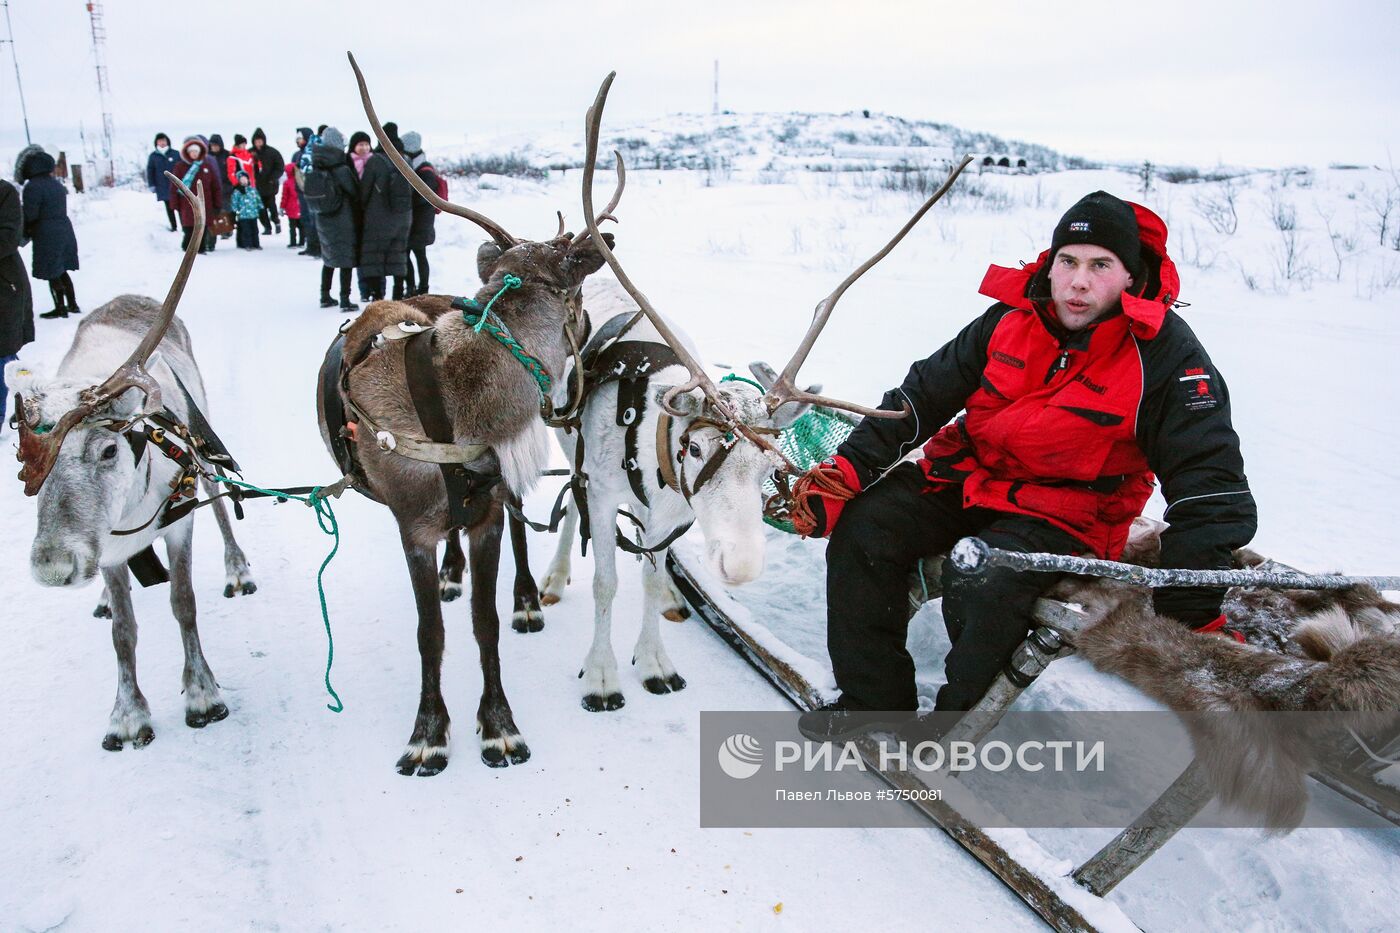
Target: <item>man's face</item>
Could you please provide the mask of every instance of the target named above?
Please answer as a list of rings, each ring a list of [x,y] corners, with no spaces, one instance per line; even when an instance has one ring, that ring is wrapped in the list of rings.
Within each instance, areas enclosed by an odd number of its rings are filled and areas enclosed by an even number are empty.
[[[1133,278],[1116,254],[1099,246],[1087,244],[1073,244],[1062,247],[1052,260],[1049,274],[1052,299],[1059,322],[1070,331],[1082,330],[1115,306],[1122,292],[1133,284]]]

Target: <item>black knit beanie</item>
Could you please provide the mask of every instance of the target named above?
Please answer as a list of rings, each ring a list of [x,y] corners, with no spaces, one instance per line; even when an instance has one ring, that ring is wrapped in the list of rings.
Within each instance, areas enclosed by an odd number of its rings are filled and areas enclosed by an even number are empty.
[[[1050,249],[1051,262],[1063,246],[1075,244],[1091,244],[1114,252],[1137,282],[1142,279],[1144,268],[1139,237],[1139,227],[1132,207],[1117,197],[1100,190],[1085,196],[1065,213],[1055,228]]]
[[[351,153],[359,142],[372,142],[371,138],[368,133],[361,131],[356,131],[351,135],[347,151]]]

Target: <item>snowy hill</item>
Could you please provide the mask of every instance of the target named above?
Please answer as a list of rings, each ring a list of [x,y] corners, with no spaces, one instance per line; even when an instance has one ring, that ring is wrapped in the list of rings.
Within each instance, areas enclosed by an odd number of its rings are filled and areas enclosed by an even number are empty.
[[[860,112],[840,114],[796,113],[725,113],[717,114],[676,114],[643,123],[605,128],[599,150],[617,149],[632,168],[767,171],[798,169],[818,172],[864,170],[901,166],[942,167],[970,153],[980,164],[985,160],[1030,172],[1088,165],[1082,160],[1064,156],[1046,147],[927,121],[914,121],[887,114]],[[582,165],[583,145],[578,133],[511,135],[472,139],[463,147],[450,147],[437,158],[450,165],[457,159],[513,156],[537,168],[576,168]]]

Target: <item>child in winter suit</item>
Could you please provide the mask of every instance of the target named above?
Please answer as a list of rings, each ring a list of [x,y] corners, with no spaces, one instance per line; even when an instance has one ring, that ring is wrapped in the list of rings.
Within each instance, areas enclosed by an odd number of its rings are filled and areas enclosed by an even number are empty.
[[[250,186],[250,177],[248,173],[240,170],[235,175],[237,186],[232,195],[231,207],[235,215],[237,232],[236,244],[240,249],[260,250],[258,227],[258,217],[263,208],[261,199],[256,189]]]
[[[295,248],[307,244],[301,216],[301,209],[295,177],[297,166],[289,163],[284,167],[285,178],[281,186],[281,209],[288,221],[289,239],[288,248]]]

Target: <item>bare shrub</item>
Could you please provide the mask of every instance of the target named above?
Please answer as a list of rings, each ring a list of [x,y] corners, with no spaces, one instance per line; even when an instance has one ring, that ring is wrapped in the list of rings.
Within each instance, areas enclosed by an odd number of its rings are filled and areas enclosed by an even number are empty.
[[[1295,283],[1307,287],[1316,273],[1316,268],[1309,260],[1306,245],[1300,242],[1296,208],[1275,195],[1271,205],[1271,220],[1279,238],[1270,248],[1278,280],[1284,287]]]
[[[1193,202],[1198,212],[1217,233],[1228,236],[1235,235],[1239,221],[1237,208],[1238,186],[1233,178],[1227,178],[1211,193],[1204,192],[1193,197]]]
[[[479,155],[436,161],[437,165],[444,175],[476,177],[486,174],[500,175],[538,181],[546,181],[549,176],[549,169],[534,164],[518,153],[513,152],[501,155]]]
[[[1329,241],[1333,251],[1335,262],[1334,281],[1340,281],[1342,276],[1344,260],[1357,250],[1359,243],[1355,232],[1343,233],[1334,227],[1335,211],[1324,210],[1320,205],[1315,208],[1326,229]]]

